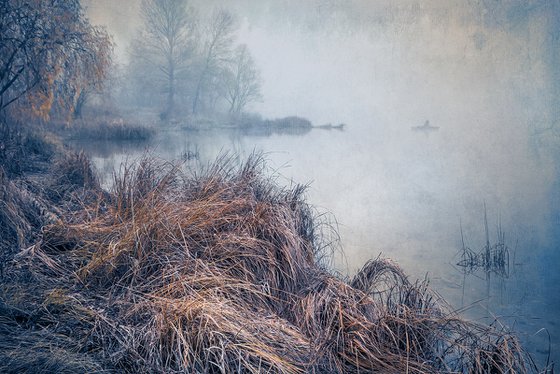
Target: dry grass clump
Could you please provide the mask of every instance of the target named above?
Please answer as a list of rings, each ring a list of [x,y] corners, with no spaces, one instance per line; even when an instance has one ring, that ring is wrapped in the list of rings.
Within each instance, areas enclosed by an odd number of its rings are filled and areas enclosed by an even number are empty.
[[[74,186],[91,189],[99,189],[100,185],[98,177],[89,159],[84,152],[79,152],[77,153],[69,153],[55,163],[52,172],[55,179],[52,183],[53,185],[62,186]]]
[[[9,125],[0,121],[0,168],[3,169],[2,174],[10,178],[21,176],[24,172],[36,172],[38,166],[42,166],[54,157],[56,148],[55,144],[44,137],[25,129],[25,126]]]
[[[16,276],[20,284],[16,286],[13,279],[2,284],[0,295],[0,360],[0,373],[100,373],[105,372],[97,359],[83,353],[83,341],[76,340],[76,336],[85,335],[92,329],[94,319],[87,309],[80,305],[78,301],[59,289],[47,290],[39,283],[25,284],[32,279],[21,279],[22,274],[11,274]]]
[[[32,235],[37,231],[37,227],[33,230],[34,223],[36,223],[38,214],[34,209],[28,209],[32,206],[29,200],[26,193],[21,193],[14,183],[5,178],[2,167],[0,167],[0,281],[4,278],[5,268],[8,262],[20,248],[30,244],[33,239],[37,239],[36,235]]]
[[[28,246],[38,240],[41,228],[44,224],[51,223],[56,219],[56,210],[46,198],[36,193],[36,187],[33,183],[23,180],[9,178],[6,174],[3,167],[0,164],[0,270],[5,266],[8,259],[20,249]]]
[[[57,223],[62,224],[61,217],[65,217],[66,221],[70,221],[73,214],[77,215],[77,220],[81,221],[80,216],[87,214],[89,210],[84,210],[84,204],[96,202],[102,190],[88,158],[83,154],[68,153],[63,155],[49,167],[43,168],[40,173],[32,178],[8,178],[0,165],[0,258],[6,259],[21,249],[25,248],[40,239],[42,229],[46,226]],[[7,262],[3,261],[1,266]]]
[[[348,373],[369,372],[402,373],[465,372],[520,373],[537,371],[514,337],[506,332],[461,320],[430,292],[426,283],[412,284],[395,264],[383,259],[370,260],[349,282],[331,274],[320,262],[327,247],[316,215],[304,200],[304,187],[284,189],[267,177],[262,159],[254,156],[240,169],[223,160],[199,174],[188,175],[175,165],[145,159],[135,166],[125,166],[115,177],[113,191],[89,205],[80,220],[61,221],[43,228],[43,240],[16,257],[18,279],[30,279],[41,286],[36,289],[19,289],[0,299],[5,310],[24,310],[29,317],[5,316],[0,325],[14,341],[30,338],[25,350],[42,352],[41,347],[51,347],[50,355],[65,369],[87,372],[244,373]],[[22,357],[13,344],[0,337],[0,371],[9,371],[5,358],[18,357],[18,370],[30,372],[40,367],[50,370],[53,364]],[[36,300],[26,304],[23,299]]]
[[[70,213],[80,216],[89,214],[91,209],[85,209],[85,205],[96,205],[100,200],[99,195],[107,195],[102,189],[99,178],[89,158],[82,152],[68,152],[51,164],[49,172],[50,178],[46,181],[45,189],[43,193],[53,204],[66,212],[66,221],[77,221],[74,219],[70,220]]]
[[[72,165],[65,170],[52,170],[51,166],[58,145],[42,136],[34,134],[24,126],[19,124],[8,125],[0,122],[0,269],[7,265],[8,259],[21,248],[26,247],[38,240],[40,232],[42,226],[56,221],[60,210],[51,203],[52,187],[59,188],[70,185],[72,181],[53,180],[47,187],[43,182],[48,174],[53,179],[62,174],[66,175],[67,171],[76,172],[76,168]],[[72,156],[65,155],[59,163]],[[91,165],[88,164],[90,175],[92,172]]]

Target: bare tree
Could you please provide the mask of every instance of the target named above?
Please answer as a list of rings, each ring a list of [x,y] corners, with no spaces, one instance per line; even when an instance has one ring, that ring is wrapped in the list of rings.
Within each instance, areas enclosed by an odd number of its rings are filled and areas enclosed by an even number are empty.
[[[151,71],[155,73],[155,83],[161,84],[163,91],[166,95],[166,105],[163,115],[168,116],[175,110],[175,99],[180,81],[185,80],[189,66],[189,62],[193,54],[193,39],[195,23],[191,16],[192,10],[188,8],[186,0],[143,0],[141,10],[145,26],[144,30],[133,44],[133,57],[139,60],[150,68],[143,71]]]
[[[112,43],[104,29],[94,28],[90,28],[88,32],[84,34],[80,43],[80,47],[67,53],[64,64],[64,68],[58,82],[55,94],[57,105],[60,109],[62,115],[66,115],[69,122],[72,116],[80,117],[84,105],[93,92],[99,92],[103,89],[112,65]]]
[[[105,75],[111,59],[111,41],[108,35],[103,29],[92,27],[84,16],[79,0],[58,1],[38,0],[31,1],[19,0],[2,0],[0,4],[0,111],[23,98],[26,103],[19,109],[26,108],[33,114],[44,118],[48,117],[56,98],[60,98],[57,102],[69,103],[66,107],[66,111],[72,111],[75,97],[88,82],[96,81],[101,82]]]
[[[224,82],[224,99],[230,104],[229,113],[241,113],[249,102],[254,102],[262,99],[260,74],[256,67],[253,59],[246,45],[242,44],[236,48],[234,59],[231,61],[230,66],[224,73],[225,77]]]
[[[123,89],[123,80],[121,67],[116,63],[113,62],[108,69],[104,80],[85,80],[85,84],[81,86],[81,89],[75,93],[74,108],[73,115],[75,119],[81,118],[85,107],[88,102],[92,101],[93,98],[97,98],[97,102],[106,107],[111,105],[115,105],[115,93]],[[112,83],[110,85],[106,84],[108,82]]]
[[[192,109],[193,114],[197,112],[203,92],[207,88],[214,82],[219,75],[225,64],[229,61],[234,40],[235,24],[235,20],[231,13],[222,9],[214,11],[207,29],[205,31],[206,41],[204,44],[202,56],[199,65],[197,82],[194,94]]]

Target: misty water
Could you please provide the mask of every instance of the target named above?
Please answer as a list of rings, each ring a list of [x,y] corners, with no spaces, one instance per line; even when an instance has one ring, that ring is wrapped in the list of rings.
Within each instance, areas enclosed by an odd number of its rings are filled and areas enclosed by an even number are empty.
[[[461,310],[468,317],[490,324],[497,317],[505,324],[516,329],[541,363],[546,360],[549,349],[547,331],[552,336],[552,358],[558,355],[560,299],[557,287],[560,277],[553,264],[558,264],[557,244],[559,239],[558,180],[551,160],[547,160],[528,144],[521,153],[500,153],[500,143],[489,147],[479,147],[463,137],[455,136],[445,123],[439,123],[440,130],[428,134],[411,130],[409,124],[386,126],[372,122],[370,126],[349,126],[343,131],[314,129],[304,134],[280,134],[252,135],[233,130],[186,131],[179,128],[162,130],[150,144],[137,145],[128,143],[75,143],[76,147],[86,149],[109,185],[112,172],[124,161],[134,161],[149,152],[166,160],[180,160],[189,154],[199,157],[185,162],[185,166],[196,168],[227,152],[243,160],[256,150],[264,152],[271,175],[276,173],[278,183],[285,185],[296,183],[309,184],[307,200],[321,212],[328,212],[337,219],[342,251],[335,254],[333,266],[344,274],[352,274],[369,259],[379,256],[393,258],[413,280],[428,277],[432,286],[454,309]],[[466,245],[478,252],[485,245],[484,205],[486,205],[491,244],[498,241],[497,232],[500,224],[510,253],[509,274],[505,276],[487,272],[479,268],[466,276],[459,265],[462,227]]]

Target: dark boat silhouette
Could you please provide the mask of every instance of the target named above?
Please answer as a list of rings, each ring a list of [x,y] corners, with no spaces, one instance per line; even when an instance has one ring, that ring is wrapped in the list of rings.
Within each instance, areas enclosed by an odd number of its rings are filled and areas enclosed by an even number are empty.
[[[439,130],[439,127],[430,125],[430,124],[429,120],[426,120],[424,124],[421,126],[414,126],[410,128],[414,131],[430,132]]]

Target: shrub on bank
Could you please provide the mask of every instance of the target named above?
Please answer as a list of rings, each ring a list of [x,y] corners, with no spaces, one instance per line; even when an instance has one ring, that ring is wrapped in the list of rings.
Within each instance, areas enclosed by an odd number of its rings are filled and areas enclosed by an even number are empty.
[[[154,128],[129,123],[121,121],[87,121],[89,122],[77,123],[67,129],[69,135],[72,139],[83,140],[101,140],[124,141],[146,141],[152,138],[155,133]]]
[[[19,176],[26,172],[36,171],[38,167],[44,166],[53,159],[56,151],[56,145],[41,134],[36,132],[32,132],[24,128],[0,122],[0,166],[7,177],[12,178]]]

